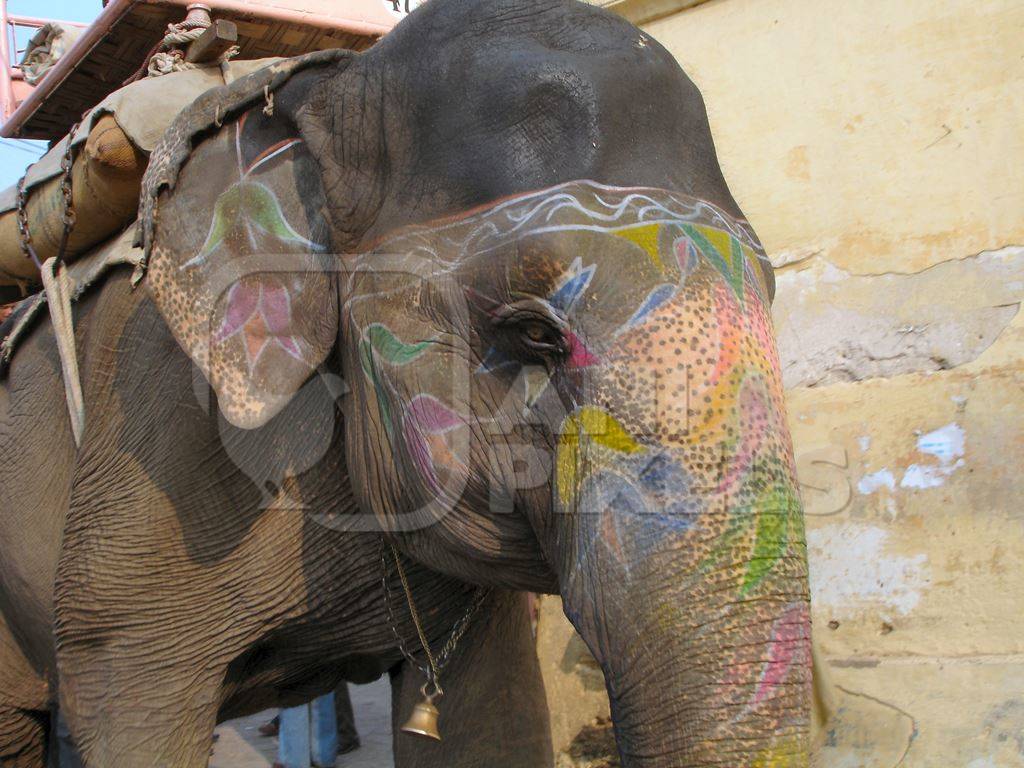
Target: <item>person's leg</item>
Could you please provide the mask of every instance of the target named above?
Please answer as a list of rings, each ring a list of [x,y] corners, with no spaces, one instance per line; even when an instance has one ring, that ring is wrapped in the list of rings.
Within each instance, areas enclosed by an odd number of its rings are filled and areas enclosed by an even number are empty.
[[[310,732],[309,705],[303,704],[297,707],[282,709],[280,713],[280,737],[278,749],[278,758],[275,768],[309,768],[311,751]]]
[[[311,733],[311,759],[312,765],[321,768],[334,767],[338,753],[338,736],[336,728],[336,719],[334,703],[335,695],[331,693],[314,700],[310,705]]]
[[[57,758],[57,768],[83,768],[84,764],[78,752],[66,722],[59,709],[55,707],[54,726],[54,736]]]
[[[345,754],[360,748],[360,739],[355,723],[354,712],[347,683],[342,683],[335,691],[334,698],[339,750],[339,754]]]

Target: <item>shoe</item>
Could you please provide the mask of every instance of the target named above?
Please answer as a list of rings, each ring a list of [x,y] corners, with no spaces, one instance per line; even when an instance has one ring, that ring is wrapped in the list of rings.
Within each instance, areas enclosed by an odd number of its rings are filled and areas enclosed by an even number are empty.
[[[361,745],[359,738],[355,738],[349,741],[339,742],[338,751],[339,755],[351,753],[359,749]]]
[[[264,737],[275,737],[279,735],[279,722],[275,719],[259,726],[257,730],[260,735]]]

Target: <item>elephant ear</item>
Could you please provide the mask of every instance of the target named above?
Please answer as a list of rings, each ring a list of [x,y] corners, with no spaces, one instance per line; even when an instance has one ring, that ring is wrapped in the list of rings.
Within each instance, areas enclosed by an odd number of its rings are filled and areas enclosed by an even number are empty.
[[[318,165],[284,109],[277,113],[261,91],[256,106],[239,99],[241,111],[195,145],[196,126],[191,133],[172,124],[147,173],[140,208],[140,233],[148,269],[146,285],[174,336],[211,383],[225,418],[237,427],[254,428],[263,425],[279,411],[325,359],[337,339],[338,305],[326,224],[323,219],[324,198]]]

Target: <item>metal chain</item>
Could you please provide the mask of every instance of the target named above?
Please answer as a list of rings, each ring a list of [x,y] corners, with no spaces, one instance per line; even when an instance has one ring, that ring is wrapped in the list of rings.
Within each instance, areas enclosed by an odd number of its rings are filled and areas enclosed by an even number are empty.
[[[62,221],[64,226],[60,244],[57,254],[57,263],[64,262],[68,241],[76,222],[76,214],[73,204],[72,174],[73,168],[73,144],[76,133],[80,126],[80,122],[76,122],[71,128],[67,136],[67,145],[61,161],[61,168],[63,172],[61,183],[61,192],[63,197],[64,207],[62,215]]]
[[[399,632],[392,608],[392,599],[388,576],[389,571],[386,556],[385,544],[383,536],[380,541],[380,556],[382,568],[382,582],[389,624],[403,656],[427,678],[429,684],[433,684],[437,696],[443,696],[444,692],[440,684],[440,673],[447,665],[457,645],[467,630],[473,618],[491,592],[489,588],[478,589],[475,598],[467,610],[453,626],[450,635],[437,658],[432,653],[415,604],[407,577],[398,552],[394,545],[388,542],[406,597],[408,606],[421,644],[428,661],[429,667],[422,666],[414,655],[407,647],[403,638]]]
[[[26,257],[31,259],[37,270],[41,269],[41,263],[34,249],[30,232],[27,211],[27,195],[25,187],[28,172],[19,179],[17,186],[17,225],[21,241],[21,248]]]
[[[472,620],[482,607],[491,592],[490,588],[479,588],[473,602],[464,614],[454,625],[448,640],[437,657],[439,669],[445,668],[458,643],[469,628]]]
[[[71,128],[67,136],[67,145],[61,161],[62,176],[60,187],[64,205],[62,215],[63,231],[57,255],[58,262],[63,261],[71,232],[76,222],[76,214],[73,204],[73,185],[72,180],[73,158],[73,140],[81,124],[77,121]],[[19,232],[21,248],[26,257],[31,259],[37,269],[41,269],[42,264],[33,246],[33,240],[30,232],[27,208],[26,172],[17,183],[16,211],[17,227]]]

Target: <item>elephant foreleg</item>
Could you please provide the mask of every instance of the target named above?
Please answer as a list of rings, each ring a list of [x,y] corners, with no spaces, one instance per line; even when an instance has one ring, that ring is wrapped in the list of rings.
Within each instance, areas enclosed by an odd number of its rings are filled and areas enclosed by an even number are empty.
[[[96,656],[90,674],[78,669],[74,676],[90,690],[103,692],[98,696],[69,694],[62,689],[61,704],[86,768],[154,768],[205,768],[208,764],[218,707],[219,680],[196,671],[169,667],[156,658],[148,659],[152,668],[145,670],[112,663]]]
[[[21,710],[5,705],[0,694],[0,768],[44,768],[46,757],[46,722],[47,718],[45,713]]]
[[[540,673],[525,593],[495,592],[477,616],[452,657],[442,676],[446,696],[438,702],[442,742],[435,742],[401,732],[401,728],[421,697],[420,689],[424,681],[420,672],[404,662],[392,677],[394,752],[396,768],[488,768],[499,765],[503,768],[549,768],[553,763],[547,704]]]
[[[0,768],[44,768],[46,757],[48,715],[46,711],[48,691],[45,681],[39,678],[19,649],[5,623],[4,618],[0,615]]]
[[[77,528],[73,506],[57,577],[56,606],[57,665],[60,677],[60,707],[87,768],[205,768],[208,762],[227,666],[237,647],[221,618],[227,613],[214,604],[199,612],[192,607],[200,604],[202,583],[198,575],[186,579],[147,553],[162,551],[142,536],[117,538],[112,527]],[[132,552],[132,559],[103,555],[104,545]],[[118,509],[113,513],[129,517],[133,511]]]

